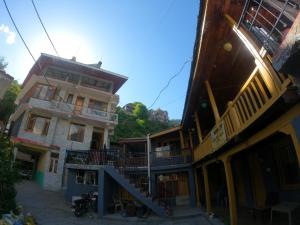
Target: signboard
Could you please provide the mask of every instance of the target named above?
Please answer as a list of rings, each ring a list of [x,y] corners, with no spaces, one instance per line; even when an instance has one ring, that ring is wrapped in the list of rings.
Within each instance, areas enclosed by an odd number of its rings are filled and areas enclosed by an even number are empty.
[[[223,121],[218,124],[220,125],[212,129],[211,134],[212,143],[213,151],[215,151],[220,148],[223,144],[225,144],[227,139],[224,125],[224,121]]]

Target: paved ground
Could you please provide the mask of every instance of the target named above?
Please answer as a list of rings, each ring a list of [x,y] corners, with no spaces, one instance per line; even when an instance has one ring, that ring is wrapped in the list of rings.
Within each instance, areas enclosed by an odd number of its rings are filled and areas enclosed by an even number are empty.
[[[193,217],[172,219],[163,220],[155,217],[150,217],[147,219],[125,218],[119,217],[119,219],[100,219],[94,214],[88,214],[84,217],[80,218],[76,218],[71,212],[70,205],[66,203],[63,197],[62,193],[47,191],[40,188],[36,183],[28,181],[23,181],[16,186],[18,192],[17,197],[17,202],[24,207],[25,212],[29,212],[34,215],[39,225],[97,225],[101,224],[106,225],[123,225],[125,221],[127,225],[153,225],[157,224],[170,225],[211,225],[210,221],[203,215],[198,215]]]

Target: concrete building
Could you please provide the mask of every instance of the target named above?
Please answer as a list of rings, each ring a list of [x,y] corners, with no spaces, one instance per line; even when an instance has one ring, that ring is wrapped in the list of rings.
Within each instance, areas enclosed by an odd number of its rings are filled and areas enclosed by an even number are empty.
[[[22,90],[16,101],[18,107],[10,119],[11,125],[11,139],[16,144],[15,153],[16,160],[20,161],[24,171],[32,171],[32,175],[35,180],[46,189],[57,190],[61,189],[64,167],[64,163],[66,150],[84,150],[109,148],[110,142],[110,136],[114,133],[114,128],[118,122],[118,115],[114,113],[117,105],[119,101],[119,97],[116,93],[128,78],[126,77],[100,68],[101,64],[89,65],[77,62],[75,58],[70,60],[45,54],[42,54],[29,72],[22,86]]]

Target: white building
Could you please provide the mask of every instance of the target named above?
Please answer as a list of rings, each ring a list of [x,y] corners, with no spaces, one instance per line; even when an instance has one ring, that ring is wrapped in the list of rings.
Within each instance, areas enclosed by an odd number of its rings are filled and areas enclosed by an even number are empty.
[[[70,60],[45,54],[42,54],[31,69],[23,84],[21,92],[15,102],[19,105],[16,111],[11,117],[11,130],[12,139],[17,145],[15,151],[16,160],[20,161],[24,170],[33,171],[33,178],[46,189],[57,190],[61,188],[64,168],[64,162],[66,150],[84,150],[109,148],[110,138],[118,121],[118,115],[114,113],[119,100],[119,96],[115,94],[128,78],[123,76],[100,68],[101,63],[97,64],[89,65],[76,62],[75,58]]]

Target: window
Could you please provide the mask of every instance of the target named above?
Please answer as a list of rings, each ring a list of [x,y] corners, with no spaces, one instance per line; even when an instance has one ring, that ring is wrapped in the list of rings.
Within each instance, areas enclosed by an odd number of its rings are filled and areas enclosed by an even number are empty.
[[[35,87],[32,97],[35,98],[36,98],[44,100],[52,100],[55,94],[56,87],[52,86],[45,85],[39,84]]]
[[[84,184],[91,185],[96,185],[98,184],[97,175],[95,171],[86,171],[84,175]]]
[[[80,184],[93,185],[98,185],[98,181],[97,172],[95,171],[90,171],[78,170],[76,173],[76,175],[75,180],[76,184]]]
[[[71,123],[69,131],[68,139],[72,141],[83,142],[84,136],[84,132],[85,128],[84,125],[82,125]]]
[[[74,181],[78,184],[83,184],[84,182],[84,171],[80,170],[79,169],[76,173],[76,181]]]
[[[51,153],[50,157],[50,161],[49,172],[56,173],[57,173],[58,164],[59,154],[60,153]]]
[[[107,109],[107,103],[106,103],[99,101],[90,99],[89,102],[89,103],[88,107],[92,109],[103,111],[105,111],[106,113]]]
[[[81,81],[81,85],[98,89],[108,92],[110,92],[112,87],[112,84],[109,82],[92,78],[90,77],[89,77],[86,76],[82,77]]]
[[[28,118],[27,126],[26,127],[26,131],[29,131],[35,134],[46,136],[47,135],[50,123],[50,118],[42,117],[34,114],[30,114],[30,115]]]
[[[72,104],[73,98],[74,97],[73,94],[69,94],[67,98],[67,102],[68,104]]]

